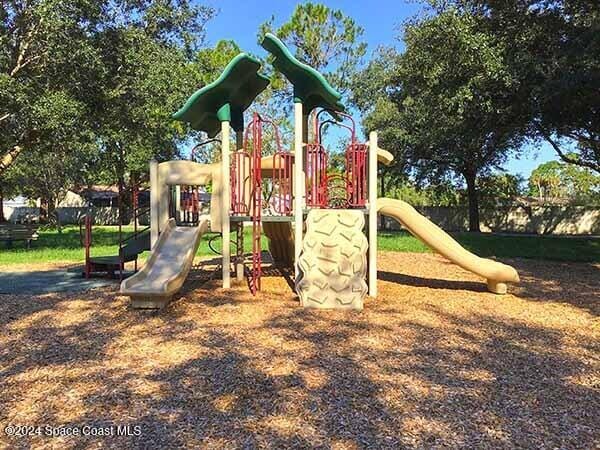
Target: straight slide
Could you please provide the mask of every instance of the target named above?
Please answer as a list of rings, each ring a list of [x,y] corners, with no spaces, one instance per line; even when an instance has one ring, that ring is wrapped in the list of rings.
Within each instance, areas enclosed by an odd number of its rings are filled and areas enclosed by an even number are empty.
[[[200,216],[198,227],[177,227],[174,219],[169,219],[143,268],[132,276],[122,281],[120,288],[120,293],[131,297],[133,308],[163,308],[181,288],[192,266],[202,235],[208,228],[208,216]]]
[[[506,283],[519,283],[519,275],[513,267],[493,260],[478,257],[464,248],[444,231],[428,219],[419,213],[410,205],[400,200],[384,198],[378,198],[377,203],[377,209],[380,214],[391,217],[400,223],[412,234],[438,253],[464,269],[486,278],[488,290],[497,294],[504,294],[508,291]]]
[[[269,250],[276,265],[287,268],[293,268],[294,260],[294,234],[291,222],[262,222],[262,228],[264,233],[269,240]]]

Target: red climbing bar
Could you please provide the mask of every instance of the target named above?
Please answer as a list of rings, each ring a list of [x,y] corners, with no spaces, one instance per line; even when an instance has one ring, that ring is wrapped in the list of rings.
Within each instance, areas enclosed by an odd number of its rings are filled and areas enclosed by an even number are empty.
[[[252,267],[252,275],[250,281],[250,290],[254,296],[261,287],[262,255],[261,240],[262,197],[262,178],[261,174],[262,144],[262,120],[258,114],[254,112],[254,118],[252,126],[253,143],[252,160],[252,173],[251,177],[252,191],[252,207],[251,212],[253,224],[253,244]]]

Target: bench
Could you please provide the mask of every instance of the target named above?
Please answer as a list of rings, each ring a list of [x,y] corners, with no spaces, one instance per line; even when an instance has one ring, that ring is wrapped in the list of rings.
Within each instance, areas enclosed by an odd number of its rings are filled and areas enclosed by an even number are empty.
[[[4,224],[0,226],[0,241],[7,243],[7,247],[11,247],[14,241],[22,241],[26,242],[27,248],[31,248],[31,242],[38,239],[37,226],[24,224]]]

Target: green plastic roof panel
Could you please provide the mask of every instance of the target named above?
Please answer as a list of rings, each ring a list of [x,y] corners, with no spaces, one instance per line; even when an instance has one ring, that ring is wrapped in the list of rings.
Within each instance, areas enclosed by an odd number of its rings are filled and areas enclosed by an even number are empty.
[[[294,95],[298,101],[302,102],[307,113],[317,107],[320,107],[340,112],[345,110],[341,100],[341,96],[317,70],[301,62],[293,56],[284,43],[271,33],[267,33],[260,45],[274,56],[273,65],[294,85]]]
[[[244,112],[254,100],[269,84],[269,78],[259,73],[260,63],[257,59],[245,53],[241,53],[232,59],[223,71],[217,80],[203,87],[190,96],[182,108],[172,116],[177,120],[190,123],[193,129],[207,132],[210,137],[216,136],[221,128],[221,121],[229,120],[234,130],[239,131],[244,129],[243,116]]]

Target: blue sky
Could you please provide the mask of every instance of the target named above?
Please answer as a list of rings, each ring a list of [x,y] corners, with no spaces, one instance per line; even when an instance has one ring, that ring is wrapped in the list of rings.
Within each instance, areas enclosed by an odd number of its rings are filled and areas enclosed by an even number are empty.
[[[269,1],[265,0],[204,0],[203,3],[211,5],[218,10],[218,15],[207,24],[207,43],[212,46],[221,39],[234,39],[242,49],[251,53],[260,54],[264,52],[257,42],[257,33],[259,25],[274,15],[277,25],[289,17],[298,1],[290,0]],[[422,6],[414,1],[390,0],[321,0],[321,2],[332,8],[341,9],[364,28],[364,39],[368,45],[368,55],[380,45],[394,45],[402,50],[402,43],[395,38],[399,36],[402,23],[420,10]],[[528,148],[526,154],[519,160],[513,158],[504,166],[509,173],[519,173],[527,178],[531,171],[540,164],[556,158],[549,145],[543,145],[536,149]]]

